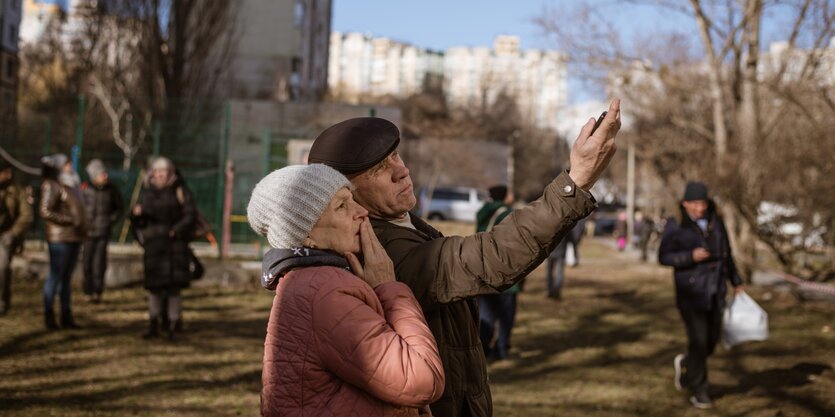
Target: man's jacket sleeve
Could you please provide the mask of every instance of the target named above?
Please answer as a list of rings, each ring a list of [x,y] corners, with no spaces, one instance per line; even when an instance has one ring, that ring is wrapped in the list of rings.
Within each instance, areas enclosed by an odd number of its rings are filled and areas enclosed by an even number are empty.
[[[33,210],[27,199],[26,194],[23,189],[18,189],[17,193],[18,215],[10,229],[10,231],[15,238],[22,238],[28,229],[32,224],[34,219]]]
[[[385,246],[389,252],[398,254],[394,260],[398,280],[407,282],[423,305],[428,294],[434,302],[446,303],[482,294],[493,294],[505,290],[523,278],[544,260],[556,244],[573,228],[577,221],[591,213],[596,206],[594,198],[588,193],[577,188],[565,171],[548,185],[540,199],[519,210],[515,210],[491,231],[465,237],[454,236],[427,242],[403,239],[391,242]]]

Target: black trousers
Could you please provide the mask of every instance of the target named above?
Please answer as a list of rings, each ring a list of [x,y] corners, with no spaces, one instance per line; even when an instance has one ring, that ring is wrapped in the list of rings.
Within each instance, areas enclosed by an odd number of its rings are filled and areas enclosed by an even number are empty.
[[[83,267],[84,273],[83,290],[86,295],[101,295],[104,288],[104,279],[107,266],[107,252],[108,236],[94,238],[89,238],[85,240],[83,254]]]
[[[693,392],[703,392],[707,393],[708,383],[707,358],[713,353],[721,335],[722,316],[723,310],[719,308],[718,303],[714,303],[710,311],[679,310],[685,325],[688,338],[687,354],[682,364],[684,370],[680,381],[683,387],[687,388]]]
[[[5,313],[10,308],[11,298],[11,281],[12,277],[11,266],[11,261],[14,250],[13,244],[8,246],[0,243],[0,314]]]

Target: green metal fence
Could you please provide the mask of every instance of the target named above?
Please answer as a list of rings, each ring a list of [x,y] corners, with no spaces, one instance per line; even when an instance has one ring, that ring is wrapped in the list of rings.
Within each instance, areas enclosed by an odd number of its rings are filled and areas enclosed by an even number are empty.
[[[170,158],[181,172],[187,184],[194,194],[199,210],[211,223],[218,242],[246,243],[263,242],[250,230],[245,217],[247,201],[252,188],[263,175],[287,164],[287,138],[268,128],[258,128],[262,133],[263,154],[260,169],[249,166],[234,177],[228,228],[224,229],[223,207],[227,189],[225,169],[229,154],[231,121],[229,103],[223,102],[214,103],[170,102],[164,116],[155,116],[141,126],[123,119],[123,130],[143,139],[133,155],[128,156],[114,143],[112,123],[95,103],[83,95],[64,100],[61,106],[31,114],[23,113],[14,129],[5,129],[8,133],[0,137],[0,145],[17,163],[34,168],[39,167],[40,156],[55,153],[63,153],[71,157],[82,179],[88,180],[84,167],[93,158],[102,159],[108,168],[111,180],[120,190],[126,204],[135,201],[146,163],[156,154]],[[114,228],[113,240],[127,242],[132,240],[125,219]],[[18,172],[19,181],[37,190],[38,176]],[[35,228],[33,235],[40,234]],[[125,129],[126,124],[133,129]]]

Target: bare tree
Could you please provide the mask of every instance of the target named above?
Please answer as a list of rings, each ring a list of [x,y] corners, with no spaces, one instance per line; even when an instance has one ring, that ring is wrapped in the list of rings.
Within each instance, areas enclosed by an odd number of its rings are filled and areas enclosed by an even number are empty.
[[[755,261],[755,241],[759,239],[768,244],[787,268],[792,268],[792,246],[781,243],[770,227],[759,227],[760,209],[762,201],[777,199],[789,202],[807,192],[817,189],[817,182],[792,190],[789,179],[794,173],[777,176],[769,163],[787,159],[784,151],[791,143],[785,134],[790,115],[805,112],[810,122],[796,127],[811,134],[822,106],[812,104],[810,89],[819,91],[818,103],[826,103],[831,97],[831,85],[821,84],[820,69],[827,51],[826,44],[833,35],[832,12],[826,0],[804,0],[784,2],[762,0],[724,1],[689,0],[689,2],[632,0],[622,6],[637,5],[688,16],[695,24],[695,32],[653,33],[655,39],[635,43],[656,47],[642,50],[628,45],[613,26],[605,24],[605,17],[588,7],[580,7],[567,20],[548,10],[537,22],[546,33],[563,42],[578,63],[598,74],[608,70],[614,72],[618,91],[630,96],[637,134],[656,138],[644,150],[658,172],[669,184],[678,186],[684,178],[701,177],[712,183],[717,191],[735,250],[744,274],[749,275]],[[762,53],[762,22],[769,9],[789,20],[785,49],[791,51],[806,50],[801,60],[770,55],[768,63],[777,64],[767,68]],[[830,212],[822,204],[805,214]],[[818,146],[819,151],[832,152],[829,146]],[[699,47],[689,44],[698,38]]]

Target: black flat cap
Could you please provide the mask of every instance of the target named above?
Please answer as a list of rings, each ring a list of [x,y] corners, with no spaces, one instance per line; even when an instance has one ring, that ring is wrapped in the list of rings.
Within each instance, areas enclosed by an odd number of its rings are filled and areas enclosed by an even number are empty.
[[[315,140],[308,155],[308,163],[322,163],[331,167],[345,175],[355,174],[366,170],[374,166],[385,158],[396,149],[400,141],[399,130],[393,123],[385,119],[372,117],[351,118],[325,129]]]
[[[708,193],[707,188],[705,184],[701,182],[688,182],[685,188],[684,196],[683,197],[683,201],[708,200]]]

